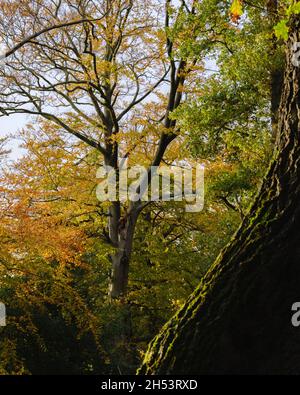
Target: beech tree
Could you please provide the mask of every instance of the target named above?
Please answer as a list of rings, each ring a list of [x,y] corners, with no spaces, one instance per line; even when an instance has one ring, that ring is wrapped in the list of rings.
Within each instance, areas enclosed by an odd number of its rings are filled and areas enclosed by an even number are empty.
[[[286,47],[286,66],[283,91],[279,113],[278,134],[274,157],[257,198],[232,241],[221,253],[196,290],[183,307],[166,325],[150,345],[140,372],[150,374],[234,374],[294,374],[299,373],[300,363],[299,329],[293,327],[291,321],[291,309],[293,304],[299,300],[299,226],[300,214],[299,210],[300,180],[299,164],[300,142],[299,138],[300,122],[300,69],[295,62],[294,49],[300,41],[300,17],[294,14],[289,23],[289,36]]]
[[[13,1],[3,1],[1,12],[0,34],[9,50],[5,54],[7,60],[0,71],[1,85],[0,109],[2,116],[22,113],[44,118],[58,125],[61,129],[96,149],[103,158],[103,163],[119,172],[120,157],[129,157],[143,139],[147,143],[148,165],[159,166],[168,148],[180,131],[169,115],[174,109],[178,108],[184,98],[183,88],[188,76],[196,65],[197,58],[189,59],[180,52],[180,30],[186,19],[192,17],[196,11],[196,1],[183,1],[178,5],[169,0],[163,2],[130,0],[96,1],[46,1],[42,4],[38,1],[17,2]],[[117,199],[109,207],[107,240],[117,251],[111,257],[112,267],[110,297],[119,297],[125,293],[128,280],[129,265],[136,222],[145,205],[140,201],[125,206]],[[197,30],[191,33],[196,40]]]

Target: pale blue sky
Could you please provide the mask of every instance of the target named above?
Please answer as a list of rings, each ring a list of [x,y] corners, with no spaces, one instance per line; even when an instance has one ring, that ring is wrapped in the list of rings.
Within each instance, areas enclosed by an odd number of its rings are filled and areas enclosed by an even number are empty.
[[[17,114],[7,117],[0,117],[0,137],[4,137],[9,135],[14,135],[28,123],[30,119],[26,115],[22,114]],[[12,137],[8,143],[8,147],[11,151],[10,158],[14,160],[18,159],[22,154],[22,149],[18,146],[20,145],[20,141]]]

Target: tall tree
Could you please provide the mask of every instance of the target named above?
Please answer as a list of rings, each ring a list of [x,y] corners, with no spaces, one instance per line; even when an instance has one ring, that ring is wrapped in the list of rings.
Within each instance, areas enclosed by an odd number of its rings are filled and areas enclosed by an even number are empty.
[[[282,99],[279,114],[278,136],[274,157],[260,191],[243,223],[229,246],[222,252],[197,289],[184,306],[170,321],[150,345],[140,372],[149,374],[192,373],[196,374],[263,373],[298,373],[300,366],[300,353],[299,330],[291,325],[291,306],[299,300],[300,257],[299,236],[300,209],[299,211],[300,183],[299,157],[300,151],[300,84],[300,68],[295,65],[293,49],[295,44],[300,42],[300,16],[291,16],[286,53],[286,66]]]
[[[1,70],[1,89],[0,110],[3,116],[20,113],[42,117],[56,124],[63,130],[94,148],[102,155],[104,163],[119,172],[120,157],[129,157],[141,141],[145,140],[149,157],[147,165],[159,166],[168,148],[179,133],[176,120],[170,119],[170,113],[178,107],[184,98],[183,88],[198,58],[183,56],[180,50],[180,31],[186,20],[192,18],[196,11],[196,0],[177,3],[167,0],[162,3],[155,0],[144,2],[138,0],[88,1],[47,1],[43,3],[31,0],[20,3],[12,0],[4,2],[1,13],[0,33],[9,49],[16,41],[21,43],[7,52],[8,60]],[[110,205],[107,238],[116,252],[111,256],[112,268],[110,294],[113,298],[124,294],[127,286],[129,266],[136,223],[145,205],[140,201],[125,206],[117,199]],[[198,32],[196,28],[191,34],[196,39]],[[204,30],[209,31],[210,27],[204,25]],[[24,39],[25,31],[28,37]]]

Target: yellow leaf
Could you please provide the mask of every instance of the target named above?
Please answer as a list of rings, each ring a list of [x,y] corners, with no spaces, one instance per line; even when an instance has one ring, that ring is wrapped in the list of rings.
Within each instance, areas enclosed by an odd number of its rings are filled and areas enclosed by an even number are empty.
[[[233,0],[230,10],[231,17],[234,22],[237,22],[242,15],[243,13],[242,4],[242,0]]]

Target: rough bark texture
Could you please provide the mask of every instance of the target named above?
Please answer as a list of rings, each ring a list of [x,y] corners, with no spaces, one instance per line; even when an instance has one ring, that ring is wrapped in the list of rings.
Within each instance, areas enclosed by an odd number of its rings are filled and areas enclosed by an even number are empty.
[[[280,101],[282,93],[283,82],[284,74],[283,70],[279,69],[275,70],[271,73],[271,108],[272,120],[271,118],[272,126],[272,133],[275,141],[278,132],[279,110],[280,105]]]
[[[289,374],[300,373],[300,330],[291,325],[291,307],[293,303],[300,300],[300,131],[300,110],[299,69],[292,65],[291,45],[296,41],[300,42],[299,25],[299,16],[292,19],[287,54],[287,62],[280,114],[275,156],[261,189],[250,211],[231,243],[220,255],[197,289],[184,306],[166,325],[150,345],[139,374]]]

